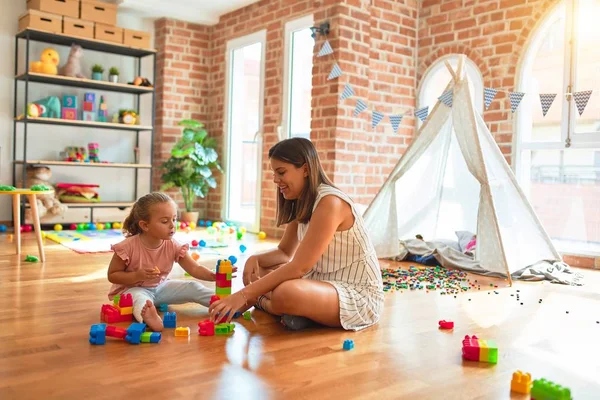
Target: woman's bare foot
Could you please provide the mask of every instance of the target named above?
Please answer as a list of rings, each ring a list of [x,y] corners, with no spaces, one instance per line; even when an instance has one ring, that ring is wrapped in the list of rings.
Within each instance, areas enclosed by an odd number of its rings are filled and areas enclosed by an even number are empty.
[[[151,331],[157,332],[161,332],[163,329],[163,322],[158,313],[152,301],[148,299],[141,312],[142,318],[144,323],[148,326]]]

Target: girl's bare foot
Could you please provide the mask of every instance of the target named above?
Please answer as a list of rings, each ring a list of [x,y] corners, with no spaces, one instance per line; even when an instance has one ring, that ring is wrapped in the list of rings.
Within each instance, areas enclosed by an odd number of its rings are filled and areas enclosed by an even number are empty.
[[[163,322],[158,313],[152,301],[148,299],[141,312],[142,317],[143,321],[148,327],[152,331],[157,332],[161,332],[163,329]]]

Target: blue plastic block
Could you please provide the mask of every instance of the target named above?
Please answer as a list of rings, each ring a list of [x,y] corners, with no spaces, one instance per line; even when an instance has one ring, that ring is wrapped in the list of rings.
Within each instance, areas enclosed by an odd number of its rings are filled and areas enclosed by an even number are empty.
[[[90,344],[97,345],[104,345],[106,342],[106,324],[92,324],[90,330],[90,336],[89,340]]]
[[[162,304],[159,304],[158,309],[160,312],[167,312],[168,310],[168,304],[164,303],[160,303]]]
[[[199,245],[201,247],[206,247],[206,242],[204,240],[200,240]]]
[[[343,349],[346,350],[352,350],[354,348],[354,344],[353,340],[347,339],[346,339],[343,344]]]
[[[176,328],[176,313],[174,312],[166,312],[163,318],[163,322],[164,328]]]
[[[242,244],[242,245],[239,246],[239,248],[242,254],[243,253],[245,252],[247,248],[246,246]]]
[[[141,323],[132,323],[128,329],[127,330],[127,334],[125,338],[125,340],[131,344],[139,344],[141,339],[141,334],[145,331],[146,325],[147,324]]]
[[[236,261],[237,263],[237,258],[235,256],[231,255],[228,259],[230,260],[232,265],[235,265]]]
[[[239,312],[235,312],[233,318],[239,318],[242,314],[242,313],[238,311]]]
[[[162,337],[161,333],[159,332],[145,332],[141,334],[141,342],[144,343],[159,343]]]

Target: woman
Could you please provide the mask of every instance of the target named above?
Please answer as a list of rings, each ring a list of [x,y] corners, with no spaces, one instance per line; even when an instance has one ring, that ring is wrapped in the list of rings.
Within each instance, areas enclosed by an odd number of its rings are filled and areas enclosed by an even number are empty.
[[[222,300],[212,304],[209,311],[213,321],[220,315],[229,314],[229,321],[236,311],[251,305],[275,315],[283,315],[282,322],[292,329],[300,329],[312,321],[331,327],[342,327],[348,330],[359,330],[375,324],[379,319],[383,304],[383,293],[380,267],[372,244],[365,230],[363,221],[350,198],[334,186],[323,171],[317,152],[311,141],[301,138],[291,138],[278,143],[269,150],[269,157],[278,191],[277,226],[286,224],[284,234],[277,248],[251,257],[246,262],[243,276],[245,288]]]

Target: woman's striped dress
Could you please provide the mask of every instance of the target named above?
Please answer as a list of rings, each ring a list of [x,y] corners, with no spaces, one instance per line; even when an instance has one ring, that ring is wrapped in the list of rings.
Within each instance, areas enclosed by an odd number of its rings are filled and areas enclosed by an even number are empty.
[[[347,195],[338,189],[327,185],[321,184],[318,189],[318,194],[313,210],[315,209],[322,198],[329,195],[333,195],[339,197],[350,205],[355,219],[354,225],[348,230],[336,232],[331,242],[315,266],[303,278],[325,281],[333,285],[338,293],[340,305],[340,320],[343,328],[349,330],[360,330],[378,322],[382,309],[384,300],[382,279],[380,267],[374,248],[366,231],[362,217],[357,211],[353,202]],[[298,224],[298,237],[300,241],[304,238],[310,223]]]

